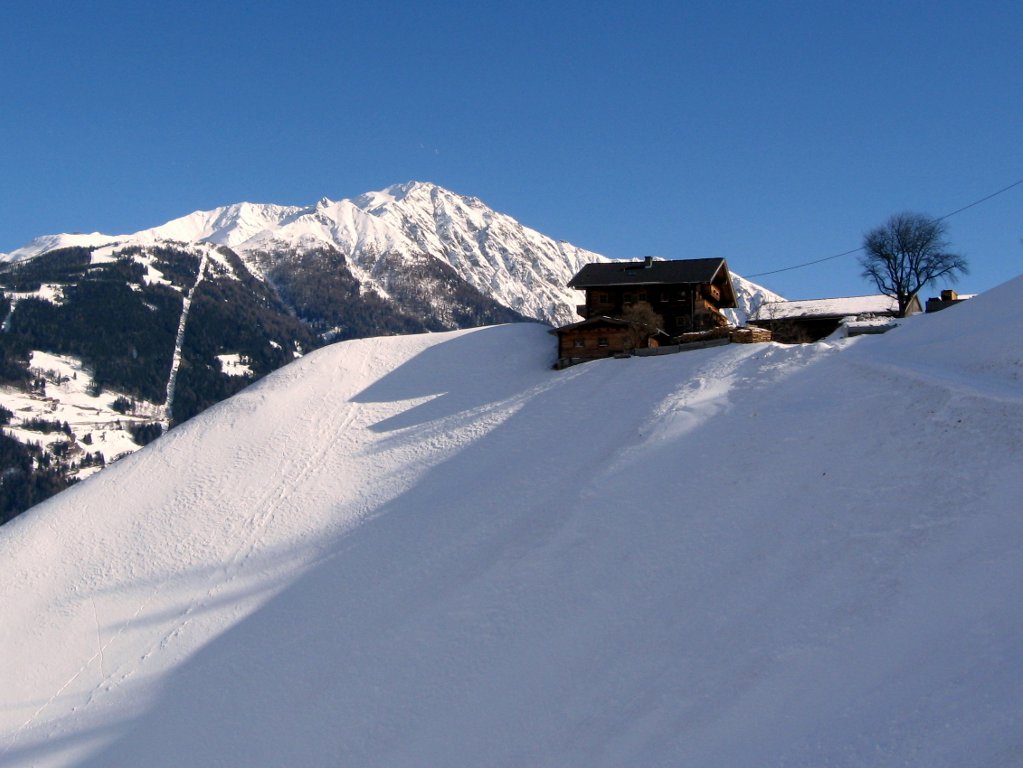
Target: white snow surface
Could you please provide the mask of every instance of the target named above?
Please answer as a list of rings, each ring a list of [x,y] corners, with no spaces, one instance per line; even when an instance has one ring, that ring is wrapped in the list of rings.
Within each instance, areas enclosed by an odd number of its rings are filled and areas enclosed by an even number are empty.
[[[554,342],[542,325],[523,325],[345,342],[313,352],[177,428],[140,451],[0,528],[0,765],[13,766],[865,766],[1011,766],[1023,760],[1023,475],[1023,277],[948,311],[910,319],[887,335],[800,346],[734,345],[661,357],[602,361],[553,372]]]
[[[238,353],[216,355],[223,371],[230,376],[251,376],[253,372],[250,365],[246,363],[243,356]]]
[[[240,253],[254,272],[262,272],[261,252],[289,249],[301,251],[330,245],[348,256],[357,275],[368,287],[386,295],[385,262],[378,262],[379,255],[397,252],[405,261],[414,261],[428,254],[443,260],[479,291],[524,314],[555,323],[569,322],[579,293],[564,286],[585,263],[607,260],[602,256],[550,238],[522,225],[507,215],[493,211],[476,198],[461,196],[430,183],[409,182],[347,200],[333,201],[327,198],[304,208],[242,204],[213,212],[193,214],[180,222],[199,217],[200,223],[176,224],[173,233],[160,228],[151,231],[154,237],[168,237],[180,233],[224,243]]]
[[[72,247],[101,247],[116,242],[119,238],[95,232],[90,234],[78,233],[70,233],[40,236],[34,239],[24,246],[6,254],[0,254],[0,261],[15,262],[36,256],[54,249]]]

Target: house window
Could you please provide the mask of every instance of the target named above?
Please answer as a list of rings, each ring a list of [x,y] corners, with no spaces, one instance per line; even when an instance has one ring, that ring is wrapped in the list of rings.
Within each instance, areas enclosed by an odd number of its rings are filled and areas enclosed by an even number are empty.
[[[623,304],[627,306],[633,304],[635,300],[635,295],[630,292],[625,292],[623,298]]]
[[[609,303],[609,298],[608,293],[603,291],[595,292],[595,303],[603,305]]]
[[[573,345],[576,348],[585,348],[585,340],[581,338],[576,338]]]
[[[609,347],[609,342],[607,337],[598,337],[598,347]]]
[[[659,295],[659,301],[663,303],[669,301],[669,292],[666,290],[662,290]]]
[[[643,302],[647,301],[647,291],[639,291],[636,297],[636,301]]]

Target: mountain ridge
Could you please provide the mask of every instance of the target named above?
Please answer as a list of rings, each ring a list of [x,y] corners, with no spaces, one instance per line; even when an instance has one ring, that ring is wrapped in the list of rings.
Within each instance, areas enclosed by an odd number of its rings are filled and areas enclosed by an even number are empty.
[[[0,254],[0,261],[17,262],[63,246],[153,245],[165,241],[184,243],[206,241],[236,250],[252,273],[265,278],[272,253],[298,254],[321,247],[337,248],[350,262],[350,267],[367,287],[386,295],[387,288],[376,267],[379,253],[396,253],[408,261],[431,255],[449,266],[473,287],[522,315],[556,325],[574,322],[577,293],[566,287],[570,278],[586,263],[611,259],[563,240],[556,240],[486,206],[479,198],[460,195],[428,182],[409,181],[347,199],[333,200],[326,197],[306,206],[242,202],[194,212],[131,234],[111,236],[102,233],[42,236],[7,254]],[[752,283],[749,291],[778,296]],[[741,314],[732,320],[745,321]]]
[[[411,181],[335,202],[325,197],[308,206],[292,206],[243,202],[192,213],[131,234],[114,236],[102,234],[42,236],[0,258],[9,262],[27,259],[59,246],[153,245],[162,241],[181,242],[207,241],[236,250],[253,272],[262,277],[267,267],[259,255],[271,252],[302,252],[324,246],[336,248],[349,258],[369,287],[387,292],[373,268],[375,254],[396,253],[409,260],[427,254],[443,261],[474,287],[521,314],[558,325],[572,321],[574,294],[565,284],[585,262],[608,260],[604,256],[552,238],[524,226],[509,215],[493,211],[477,198],[460,195],[428,182]]]

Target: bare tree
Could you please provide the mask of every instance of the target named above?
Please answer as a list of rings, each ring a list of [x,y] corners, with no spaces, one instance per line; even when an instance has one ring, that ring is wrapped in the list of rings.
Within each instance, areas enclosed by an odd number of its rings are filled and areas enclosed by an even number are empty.
[[[662,316],[656,313],[649,302],[641,301],[628,306],[621,315],[622,319],[629,323],[628,342],[632,349],[641,348],[647,345],[647,340],[663,327],[664,322]]]
[[[948,251],[945,226],[941,221],[922,214],[904,212],[893,216],[883,225],[868,232],[864,238],[864,255],[860,257],[864,277],[874,281],[879,291],[898,300],[898,317],[903,317],[912,299],[928,283],[940,277],[947,277],[950,282],[956,282],[960,274],[968,274],[968,266],[965,257]]]

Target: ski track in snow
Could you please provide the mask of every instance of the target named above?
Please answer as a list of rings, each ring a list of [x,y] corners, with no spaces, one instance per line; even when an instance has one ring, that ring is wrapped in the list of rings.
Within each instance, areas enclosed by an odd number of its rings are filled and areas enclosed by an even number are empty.
[[[1012,382],[994,380],[976,373],[953,371],[945,367],[915,365],[911,363],[907,365],[866,360],[857,360],[852,363],[863,370],[885,376],[897,382],[911,382],[928,385],[961,397],[974,397],[1016,406],[1023,404],[1023,379]]]
[[[124,662],[108,674],[103,668],[105,653],[120,642],[125,632],[146,615],[149,607],[175,601],[163,599],[170,586],[158,582],[129,616],[105,640],[101,640],[101,623],[94,599],[90,601],[96,626],[98,648],[11,736],[3,751],[11,750],[21,733],[31,726],[67,689],[98,663],[101,669],[101,679],[92,686],[85,703],[70,710],[80,715],[103,696],[141,674],[157,655],[166,651],[187,632],[194,619],[223,597],[229,601],[245,578],[249,563],[260,550],[266,533],[276,518],[302,515],[304,500],[292,493],[292,489],[301,489],[313,471],[320,467],[329,453],[347,454],[353,447],[351,431],[365,428],[365,406],[348,400],[343,408],[336,407],[336,394],[332,388],[325,388],[315,405],[304,407],[298,429],[284,433],[280,449],[281,460],[272,479],[253,499],[245,498],[246,516],[232,518],[224,532],[224,541],[233,542],[232,549],[209,579],[210,587],[175,612],[176,618],[136,656]],[[171,502],[165,512],[171,518],[187,515],[191,509],[202,508],[213,510],[230,507],[226,487],[211,473]],[[343,373],[355,381],[365,380],[371,367],[383,365],[383,360],[362,354],[357,369]],[[144,476],[168,458],[144,452],[136,457],[139,462],[138,471]],[[203,533],[194,532],[179,544],[183,552],[196,551]],[[314,554],[306,557],[306,566],[299,565],[289,578],[297,578],[302,568],[323,558]],[[407,451],[409,460],[431,449],[428,444]],[[305,440],[312,433],[319,437],[311,447]],[[335,370],[341,375],[343,361],[336,361]],[[368,498],[360,506],[370,509],[372,499]],[[245,471],[244,463],[236,462],[236,471]],[[272,591],[283,588],[280,583]]]
[[[275,517],[301,511],[290,499],[292,489],[300,489],[314,468],[319,466],[328,452],[339,447],[332,441],[343,434],[357,419],[360,413],[355,403],[343,409],[328,408],[331,399],[329,391],[321,398],[319,407],[309,411],[304,419],[306,426],[296,434],[320,433],[320,443],[312,448],[287,438],[282,445],[282,461],[278,469],[279,481],[267,487],[252,503],[252,513],[228,531],[227,539],[239,542],[235,550],[212,578],[212,585],[205,594],[192,601],[180,614],[173,628],[153,643],[142,656],[117,682],[124,682],[133,674],[140,671],[152,655],[168,648],[173,641],[184,633],[196,614],[215,601],[222,594],[230,594],[231,589],[243,574],[248,562],[258,551],[266,531],[273,523]],[[201,498],[194,501],[212,509],[219,508],[222,494],[213,499]],[[324,414],[324,419],[315,430],[309,428],[314,419],[319,420],[318,414]],[[366,367],[364,359],[360,373]],[[135,615],[143,610],[144,604]],[[160,595],[158,590],[153,597]]]

